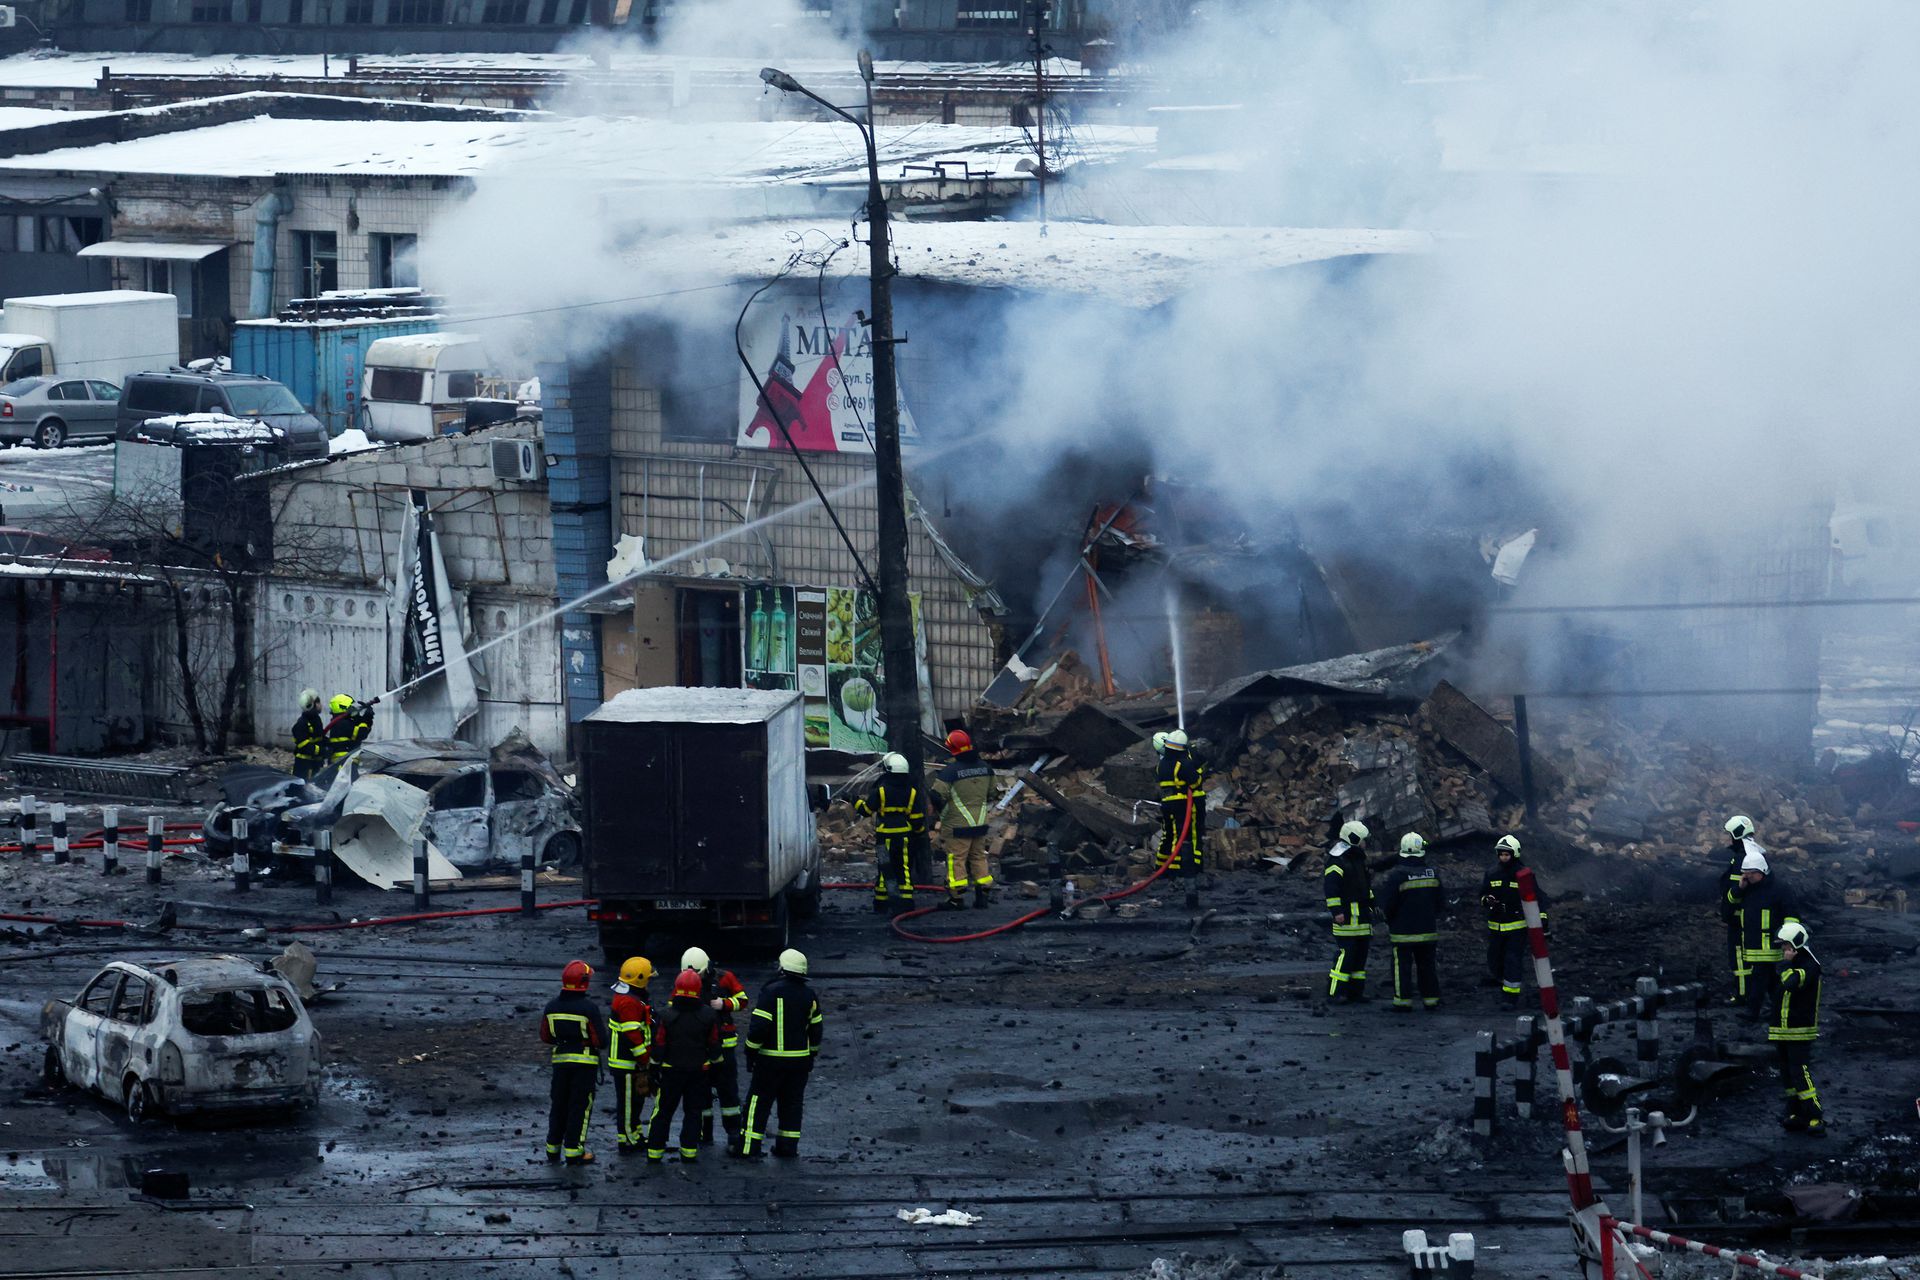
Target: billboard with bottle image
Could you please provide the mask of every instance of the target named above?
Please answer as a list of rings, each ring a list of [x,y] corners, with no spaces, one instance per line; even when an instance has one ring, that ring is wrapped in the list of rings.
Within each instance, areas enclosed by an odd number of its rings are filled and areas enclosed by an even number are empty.
[[[877,597],[872,592],[846,587],[790,587],[770,585],[745,589],[746,623],[744,630],[746,684],[759,689],[799,689],[805,697],[806,745],[860,752],[885,751],[884,680]],[[925,653],[920,596],[910,594],[917,652]]]

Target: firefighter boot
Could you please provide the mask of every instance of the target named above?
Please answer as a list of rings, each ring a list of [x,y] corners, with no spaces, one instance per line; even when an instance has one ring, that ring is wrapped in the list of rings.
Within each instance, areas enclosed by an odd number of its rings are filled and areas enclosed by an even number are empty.
[[[772,1155],[777,1158],[797,1158],[799,1154],[798,1147],[798,1137],[777,1136],[772,1149]]]
[[[975,909],[984,909],[990,904],[990,892],[985,886],[976,886],[973,905]]]

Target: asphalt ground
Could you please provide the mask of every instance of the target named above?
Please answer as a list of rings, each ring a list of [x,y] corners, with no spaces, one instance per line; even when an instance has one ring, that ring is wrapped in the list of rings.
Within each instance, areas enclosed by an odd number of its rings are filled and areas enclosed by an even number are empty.
[[[567,959],[587,957],[611,980],[580,910],[303,935],[342,992],[312,1006],[328,1058],[321,1105],[310,1115],[132,1126],[115,1105],[40,1085],[39,1005],[50,995],[72,996],[107,958],[160,959],[189,947],[271,956],[281,940],[214,933],[52,935],[0,944],[0,1274],[11,1276],[731,1276],[1130,1275],[1161,1260],[1239,1261],[1252,1275],[1402,1277],[1401,1231],[1473,1232],[1484,1277],[1573,1276],[1550,1071],[1533,1121],[1516,1120],[1504,1081],[1501,1134],[1484,1149],[1467,1138],[1474,1034],[1514,1025],[1481,983],[1484,962],[1473,920],[1459,920],[1442,944],[1446,1004],[1439,1012],[1392,1013],[1377,982],[1369,1006],[1325,1008],[1326,938],[1315,875],[1222,875],[1196,916],[1156,885],[1129,917],[1046,922],[985,942],[939,947],[896,940],[858,892],[837,893],[801,936],[826,1013],[826,1050],[809,1089],[802,1160],[737,1162],[709,1148],[696,1163],[654,1169],[614,1155],[610,1096],[596,1099],[593,1167],[557,1170],[542,1158],[547,1079],[536,1019]],[[1648,1161],[1648,1195],[1706,1238],[1700,1214],[1732,1215],[1728,1244],[1793,1244],[1751,1206],[1822,1161],[1835,1179],[1869,1177],[1868,1157],[1913,1128],[1915,1018],[1839,1014],[1838,1006],[1895,1010],[1914,988],[1912,918],[1855,911],[1831,929],[1828,1033],[1815,1066],[1836,1132],[1824,1141],[1780,1133],[1771,1079],[1740,1082]],[[1708,908],[1589,900],[1564,903],[1554,923],[1568,994],[1626,995],[1632,972],[1665,952],[1674,981],[1716,954]],[[234,904],[214,870],[175,859],[163,890],[100,878],[96,867],[10,868],[8,896],[142,919],[164,896]],[[131,1196],[142,1168],[186,1171],[193,1199],[167,1208]],[[984,911],[923,917],[918,928],[956,932],[1032,909],[1016,897]],[[342,916],[407,911],[407,895],[341,889]],[[700,940],[753,991],[771,975],[771,961]],[[1624,1208],[1624,1156],[1595,1132],[1596,1172]],[[312,912],[308,892],[257,888],[245,901],[265,911]],[[972,1227],[908,1225],[894,1215],[916,1207],[978,1214]],[[1593,1052],[1633,1058],[1625,1027],[1602,1030]],[[663,938],[651,958],[668,972],[683,940]],[[1714,1010],[1724,1038],[1755,1037],[1728,1012]],[[1692,1027],[1666,1019],[1669,1058]],[[479,906],[511,895],[471,894],[436,905]]]

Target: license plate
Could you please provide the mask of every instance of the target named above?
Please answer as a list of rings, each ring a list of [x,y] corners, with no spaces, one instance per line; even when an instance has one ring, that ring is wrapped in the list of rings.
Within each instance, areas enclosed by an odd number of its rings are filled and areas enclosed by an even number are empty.
[[[672,911],[683,910],[700,910],[704,904],[698,899],[656,899],[653,904],[655,909]]]

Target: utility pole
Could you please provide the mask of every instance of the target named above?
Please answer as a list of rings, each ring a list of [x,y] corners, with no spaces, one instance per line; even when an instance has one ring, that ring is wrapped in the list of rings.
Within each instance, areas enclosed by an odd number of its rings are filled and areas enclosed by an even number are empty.
[[[1034,112],[1037,159],[1036,179],[1038,183],[1039,205],[1043,236],[1047,225],[1047,187],[1048,167],[1045,138],[1046,91],[1044,65],[1048,49],[1041,36],[1048,13],[1048,0],[1033,0],[1028,9],[1030,46],[1034,66],[1035,88]]]
[[[772,67],[761,69],[761,79],[776,89],[801,94],[861,129],[867,154],[870,233],[870,333],[875,381],[874,451],[878,513],[879,608],[882,648],[883,704],[889,748],[907,759],[909,775],[925,792],[918,675],[909,593],[908,543],[891,288],[892,268],[887,204],[880,178],[874,126],[872,55],[862,49],[858,61],[866,93],[866,122],[808,90],[791,76]]]

